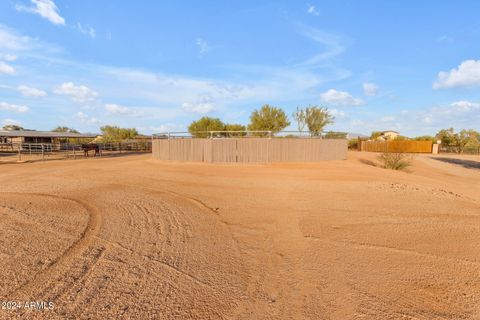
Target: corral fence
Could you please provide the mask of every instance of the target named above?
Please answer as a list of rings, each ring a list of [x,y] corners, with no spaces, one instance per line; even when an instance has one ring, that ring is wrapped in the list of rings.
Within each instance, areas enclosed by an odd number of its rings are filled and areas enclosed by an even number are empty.
[[[344,134],[327,134],[314,136],[304,132],[296,132],[292,131],[275,133],[268,131],[207,131],[193,134],[182,132],[159,133],[152,136],[152,154],[155,159],[164,160],[201,162],[252,163],[287,162],[309,162],[325,160],[334,160],[347,159],[347,141]]]
[[[432,153],[432,148],[433,144],[432,141],[401,140],[383,141],[372,140],[370,141],[360,141],[360,151],[375,152],[385,152],[408,153]]]
[[[95,155],[95,150],[91,149],[86,155],[82,144],[75,144],[63,143],[59,144],[43,143],[14,143],[0,144],[0,164],[5,163],[31,161],[70,159],[83,159],[87,156],[90,157],[103,157],[114,156],[129,153],[149,153],[152,149],[151,141],[147,140],[148,141],[134,142],[106,143],[101,143],[89,144],[98,146],[98,153]]]

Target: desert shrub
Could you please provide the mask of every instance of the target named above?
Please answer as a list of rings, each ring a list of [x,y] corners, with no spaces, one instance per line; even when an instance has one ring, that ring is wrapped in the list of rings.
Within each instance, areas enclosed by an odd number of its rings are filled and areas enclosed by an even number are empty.
[[[402,153],[395,153],[383,152],[378,158],[384,168],[388,169],[397,170],[404,170],[410,166],[411,166],[411,163],[408,158],[406,154]]]

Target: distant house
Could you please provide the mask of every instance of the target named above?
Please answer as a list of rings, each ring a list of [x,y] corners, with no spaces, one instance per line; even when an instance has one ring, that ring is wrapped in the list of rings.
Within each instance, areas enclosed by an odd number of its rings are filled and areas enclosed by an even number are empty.
[[[46,131],[24,130],[0,130],[0,144],[31,144],[35,143],[52,144],[59,144],[67,139],[74,138],[94,138],[98,135],[90,134],[83,134],[67,132],[54,132]]]
[[[377,140],[382,140],[386,141],[393,140],[399,136],[399,132],[391,130],[386,130],[388,131],[381,131],[379,137],[378,135]]]

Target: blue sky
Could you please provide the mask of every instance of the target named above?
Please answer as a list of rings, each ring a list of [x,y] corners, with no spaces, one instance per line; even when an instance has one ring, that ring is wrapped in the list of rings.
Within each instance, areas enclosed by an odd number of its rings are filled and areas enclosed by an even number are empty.
[[[191,121],[205,115],[218,117],[227,122],[247,124],[250,112],[266,103],[281,107],[290,115],[298,106],[317,105],[327,106],[337,118],[329,130],[368,133],[374,130],[395,129],[406,135],[434,134],[438,129],[447,127],[480,129],[480,2],[476,1],[237,1],[181,1],[5,0],[0,3],[0,124],[20,124],[25,127],[46,131],[62,124],[86,132],[98,132],[100,126],[108,124],[135,127],[144,133],[185,130]],[[296,130],[293,120],[291,129]]]

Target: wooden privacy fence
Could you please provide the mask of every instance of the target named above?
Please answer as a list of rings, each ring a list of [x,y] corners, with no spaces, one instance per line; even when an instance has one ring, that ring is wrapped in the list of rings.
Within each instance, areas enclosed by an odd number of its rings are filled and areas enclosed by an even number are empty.
[[[346,159],[347,155],[347,140],[343,139],[276,138],[251,138],[208,139],[197,138],[193,139],[154,139],[152,143],[152,152],[155,159],[163,160],[209,162],[232,162],[237,163],[280,162],[309,162],[325,160],[335,160]]]
[[[432,153],[432,141],[422,141],[400,140],[394,140],[392,141],[361,141],[360,148],[361,151],[378,152],[388,152],[411,153]]]

